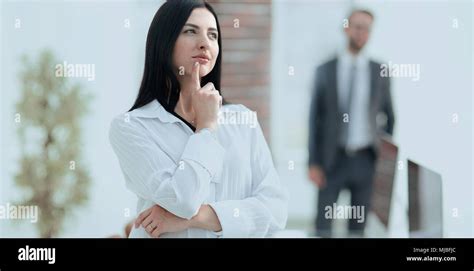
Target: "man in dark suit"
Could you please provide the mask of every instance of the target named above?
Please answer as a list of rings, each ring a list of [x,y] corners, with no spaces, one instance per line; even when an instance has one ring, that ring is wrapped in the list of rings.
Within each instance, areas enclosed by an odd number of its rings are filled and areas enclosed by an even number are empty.
[[[365,216],[369,212],[373,178],[378,149],[378,142],[383,131],[391,135],[393,131],[394,119],[390,90],[390,78],[380,76],[380,64],[369,59],[362,50],[368,40],[374,17],[368,10],[354,10],[349,17],[349,24],[344,30],[348,40],[348,47],[335,58],[318,67],[310,112],[309,153],[309,179],[319,187],[318,204],[316,223],[316,235],[323,237],[332,237],[332,219],[345,218],[340,216],[333,216],[341,210],[334,210],[341,189],[349,189],[351,196],[351,208],[343,208],[343,216],[349,220],[349,232],[351,236],[362,237],[367,217],[357,217],[355,213],[346,213],[362,209]]]

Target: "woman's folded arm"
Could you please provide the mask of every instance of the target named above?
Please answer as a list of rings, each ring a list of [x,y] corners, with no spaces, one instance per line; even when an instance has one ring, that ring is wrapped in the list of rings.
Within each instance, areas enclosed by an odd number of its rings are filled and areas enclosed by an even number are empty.
[[[155,203],[172,213],[183,218],[190,219],[197,214],[201,206],[209,194],[210,181],[222,166],[225,151],[213,137],[206,133],[198,133],[190,136],[182,154],[179,164],[171,160],[166,153],[151,140],[136,119],[131,119],[126,122],[118,116],[112,122],[109,133],[109,139],[118,159],[126,180],[127,187],[139,196]]]

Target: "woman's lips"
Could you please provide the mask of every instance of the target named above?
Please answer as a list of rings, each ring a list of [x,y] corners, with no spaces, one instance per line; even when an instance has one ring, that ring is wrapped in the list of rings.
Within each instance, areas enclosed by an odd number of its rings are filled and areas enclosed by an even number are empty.
[[[205,64],[209,63],[209,59],[204,58],[200,57],[194,57],[195,61],[196,60],[201,64]]]

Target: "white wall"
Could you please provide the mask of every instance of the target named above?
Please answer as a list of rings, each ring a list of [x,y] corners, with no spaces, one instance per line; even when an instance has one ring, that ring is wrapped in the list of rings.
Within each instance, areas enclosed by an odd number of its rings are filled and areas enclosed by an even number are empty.
[[[472,202],[472,193],[473,177],[471,169],[473,164],[472,153],[472,79],[473,70],[470,61],[473,47],[472,40],[473,35],[471,6],[470,2],[459,3],[447,2],[436,2],[400,3],[389,6],[383,5],[369,5],[377,14],[386,15],[378,24],[378,32],[382,38],[373,40],[372,46],[374,53],[394,62],[421,64],[421,80],[415,83],[407,79],[394,80],[393,94],[397,107],[398,120],[396,138],[402,152],[402,157],[409,157],[441,173],[443,177],[445,235],[452,237],[473,236],[472,217],[473,213]],[[457,114],[460,120],[456,125],[452,122],[453,114]],[[458,19],[459,28],[453,28],[453,19]],[[458,209],[459,216],[454,216],[454,208]],[[402,15],[404,19],[397,21]],[[405,170],[402,175],[407,176]]]
[[[3,177],[1,173],[0,176],[0,202],[4,202],[4,198]],[[3,31],[0,31],[0,59],[3,59]],[[3,93],[3,74],[1,64],[0,67],[0,93]],[[3,152],[3,148],[2,146],[3,140],[3,129],[1,124],[0,127],[0,152],[4,153]],[[4,236],[4,224],[6,223],[0,222],[0,236]],[[0,155],[0,173],[3,171],[3,155]],[[0,14],[3,18],[3,6],[4,5],[0,4]],[[0,110],[0,120],[3,120],[3,110]],[[3,20],[0,20],[0,29],[3,29]],[[3,109],[4,105],[3,98],[0,102],[1,109],[2,107]]]
[[[117,233],[122,233],[126,222],[132,217],[125,217],[127,207],[134,216],[136,200],[134,195],[125,188],[122,174],[108,141],[108,130],[111,119],[116,115],[129,109],[137,93],[143,69],[145,42],[147,31],[154,14],[160,5],[160,1],[135,2],[95,2],[83,3],[77,2],[47,1],[40,4],[31,2],[17,3],[8,2],[3,4],[2,23],[2,35],[4,39],[2,51],[1,72],[3,80],[1,87],[2,101],[1,116],[3,132],[2,137],[1,204],[19,199],[21,195],[17,188],[13,186],[13,177],[18,169],[19,161],[14,118],[15,111],[14,104],[19,98],[19,83],[17,77],[19,69],[19,57],[24,53],[37,57],[39,50],[46,47],[52,49],[61,62],[95,64],[96,81],[73,77],[70,81],[81,83],[86,92],[94,96],[89,113],[82,123],[82,137],[83,141],[82,158],[91,174],[90,199],[86,207],[79,209],[75,216],[68,220],[62,236],[75,237],[103,237]],[[0,221],[4,229],[0,236],[37,236],[28,223],[18,225],[4,221]],[[20,18],[23,26],[19,29],[14,29],[15,18]],[[124,19],[130,19],[130,29],[124,27]]]
[[[371,9],[375,15],[375,22],[370,43],[366,50],[378,60],[396,63],[421,64],[421,78],[416,83],[407,78],[392,78],[392,92],[397,120],[394,138],[400,149],[399,158],[403,161],[410,158],[442,174],[444,186],[445,234],[451,237],[472,236],[472,216],[473,212],[472,195],[472,74],[472,4],[468,2],[447,2],[369,1],[357,4]],[[272,135],[273,149],[280,174],[289,188],[292,199],[290,206],[290,219],[304,219],[311,220],[314,214],[316,189],[311,186],[306,176],[306,154],[307,120],[311,87],[315,67],[344,44],[342,32],[342,23],[351,5],[350,1],[278,1],[274,6],[273,50]],[[391,236],[407,236],[406,208],[406,168],[397,172]],[[288,66],[294,66],[295,76],[288,76]],[[288,170],[289,160],[295,160],[295,170]],[[458,19],[459,29],[452,28],[453,19]],[[454,124],[451,117],[456,113],[459,117],[459,122]],[[458,209],[459,217],[453,217],[453,207]]]
[[[343,42],[342,32],[336,27],[342,23],[341,18],[343,18],[349,5],[341,1],[334,2],[306,1],[275,1],[273,7],[272,60],[272,147],[275,163],[282,180],[289,190],[290,196],[290,220],[312,220],[316,203],[314,198],[315,190],[306,177],[307,150],[306,145],[308,129],[308,113],[313,77],[317,65],[336,52],[335,45]]]

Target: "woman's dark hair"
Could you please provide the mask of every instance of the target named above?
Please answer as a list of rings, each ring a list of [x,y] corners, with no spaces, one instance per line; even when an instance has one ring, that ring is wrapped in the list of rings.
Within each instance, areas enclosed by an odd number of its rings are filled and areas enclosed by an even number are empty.
[[[156,13],[150,26],[147,36],[144,71],[142,81],[137,98],[130,111],[143,106],[156,99],[169,112],[173,112],[179,98],[180,86],[174,71],[173,62],[173,52],[177,38],[193,10],[197,8],[205,8],[211,12],[215,18],[218,32],[218,37],[219,53],[212,71],[201,79],[202,86],[211,81],[222,96],[220,84],[221,78],[222,47],[221,44],[220,25],[216,14],[211,6],[203,0],[167,0],[159,9]]]

